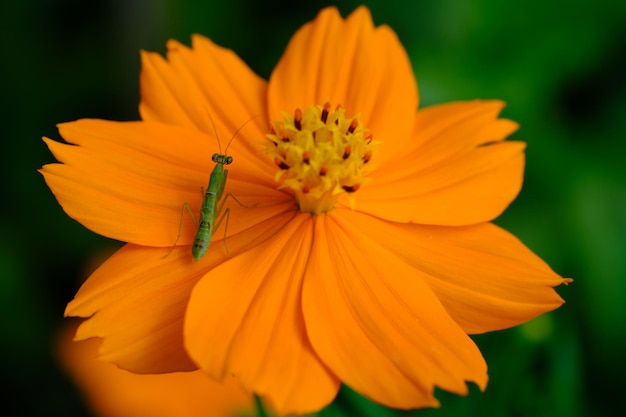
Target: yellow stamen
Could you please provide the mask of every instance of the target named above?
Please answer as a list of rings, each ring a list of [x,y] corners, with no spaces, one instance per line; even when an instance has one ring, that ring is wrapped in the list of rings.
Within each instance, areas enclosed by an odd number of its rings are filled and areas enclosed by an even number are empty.
[[[310,105],[304,112],[300,109],[296,109],[293,116],[283,111],[283,120],[274,122],[270,133],[265,136],[272,142],[266,146],[266,151],[279,169],[275,178],[280,184],[279,188],[290,188],[294,191],[298,207],[303,212],[307,212],[317,215],[331,210],[341,194],[348,193],[350,206],[354,206],[353,193],[357,191],[365,181],[363,168],[371,160],[373,153],[372,134],[362,126],[358,116],[351,118],[345,117],[345,109],[339,106],[332,112],[330,103],[326,102],[323,106]]]

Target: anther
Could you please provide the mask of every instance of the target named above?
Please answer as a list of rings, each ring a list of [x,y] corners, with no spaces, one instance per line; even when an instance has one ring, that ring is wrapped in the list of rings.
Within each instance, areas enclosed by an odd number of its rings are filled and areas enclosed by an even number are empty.
[[[321,114],[321,118],[320,116],[322,122],[325,123],[327,122],[328,115],[330,110],[330,103],[328,102],[326,102],[323,107]]]
[[[280,158],[276,157],[274,161],[275,163],[280,169],[285,170],[289,169],[289,165],[288,165],[283,161]]]
[[[349,144],[345,149],[344,151],[343,158],[344,160],[348,158],[349,157],[351,153],[351,148]]]
[[[308,165],[310,161],[310,156],[308,151],[304,151],[302,155],[303,162]]]
[[[328,167],[324,166],[323,165],[320,169],[319,174],[320,176],[324,176],[326,175],[328,171]]]
[[[342,186],[342,189],[346,191],[347,192],[353,192],[357,191],[360,187],[360,185],[358,184],[350,186]]]
[[[306,194],[310,192],[310,189],[308,185],[303,185],[301,190],[302,192],[302,193]]]
[[[298,131],[302,130],[302,124],[301,126],[302,118],[302,111],[300,108],[296,108],[294,115],[294,125]]]
[[[349,127],[347,131],[348,132],[352,134],[356,129],[358,125],[358,123],[357,119],[353,119],[351,122]]]

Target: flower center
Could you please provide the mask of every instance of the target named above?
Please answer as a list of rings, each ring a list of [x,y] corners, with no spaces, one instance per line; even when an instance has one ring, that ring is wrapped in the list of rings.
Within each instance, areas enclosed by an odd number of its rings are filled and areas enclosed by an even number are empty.
[[[270,133],[265,136],[272,141],[266,147],[266,151],[272,158],[279,169],[274,179],[281,184],[278,188],[290,188],[294,191],[298,207],[303,212],[307,212],[317,215],[332,209],[340,195],[347,193],[350,206],[354,208],[354,194],[365,181],[364,168],[371,158],[373,153],[372,134],[362,126],[358,115],[353,118],[346,118],[344,108],[338,106],[334,111],[330,111],[329,101],[323,107],[312,105],[303,112],[298,107],[293,116],[283,111],[283,120],[274,122]]]

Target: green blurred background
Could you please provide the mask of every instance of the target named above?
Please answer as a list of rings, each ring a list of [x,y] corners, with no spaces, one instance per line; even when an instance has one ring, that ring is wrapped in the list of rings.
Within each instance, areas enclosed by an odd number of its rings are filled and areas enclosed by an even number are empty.
[[[512,137],[528,142],[525,186],[521,194],[497,223],[512,231],[562,275],[574,277],[576,283],[558,290],[568,302],[561,309],[517,328],[476,337],[490,367],[490,384],[483,395],[474,388],[468,398],[440,393],[443,408],[407,414],[428,416],[626,416],[624,387],[626,340],[626,1],[471,1],[457,0],[397,1],[366,1],[377,24],[390,24],[409,52],[420,87],[421,106],[455,100],[499,98],[509,103],[503,115],[519,122],[522,128]],[[35,169],[54,160],[40,139],[42,135],[58,138],[55,123],[87,117],[121,120],[138,119],[139,49],[164,52],[167,38],[175,38],[189,44],[190,34],[199,32],[236,51],[258,74],[267,78],[293,32],[327,4],[337,4],[345,16],[360,3],[352,1],[207,1],[143,0],[131,1],[26,0],[0,3],[0,30],[3,38],[0,72],[3,137],[7,144],[1,166],[0,293],[0,360],[4,385],[2,409],[10,416],[85,416],[90,414],[70,380],[60,371],[53,357],[54,336],[62,322],[63,309],[89,271],[120,244],[95,235],[65,215]],[[379,409],[344,389],[337,405],[341,415],[408,415]]]

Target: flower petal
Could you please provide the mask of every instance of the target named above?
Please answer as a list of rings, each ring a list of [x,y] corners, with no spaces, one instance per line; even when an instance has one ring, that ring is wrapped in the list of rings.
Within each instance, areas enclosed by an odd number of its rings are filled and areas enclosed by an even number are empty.
[[[248,389],[264,397],[279,414],[317,411],[332,401],[339,389],[339,381],[321,362],[311,347],[304,328],[300,302],[301,278],[307,265],[308,254],[311,243],[312,223],[310,215],[300,214],[283,225],[276,227],[268,240],[255,248],[218,266],[205,276],[195,287],[190,300],[185,323],[185,344],[191,356],[201,369],[217,379],[234,376]]]
[[[422,272],[420,276],[425,280],[457,323],[468,333],[480,333],[508,328],[525,322],[543,313],[556,309],[564,302],[552,287],[569,282],[552,271],[549,266],[533,253],[513,235],[490,223],[464,227],[444,227],[389,223],[375,219],[353,216],[356,227],[367,227],[372,236],[376,236],[380,245],[396,252],[400,258]]]
[[[341,209],[335,209],[327,215],[316,217],[314,243],[303,287],[303,306],[307,332],[315,350],[327,366],[356,391],[385,405],[396,408],[414,408],[439,405],[433,394],[434,386],[457,393],[467,394],[466,381],[474,381],[483,389],[487,383],[486,365],[478,349],[472,341],[450,317],[426,282],[420,278],[420,273],[398,256],[396,252],[376,243],[367,227],[367,216]],[[355,216],[363,220],[357,224],[351,222]]]
[[[78,329],[76,339],[83,340],[94,337],[104,338],[99,353],[100,359],[116,363],[119,367],[138,373],[156,373],[193,370],[197,368],[187,355],[183,345],[183,319],[186,306],[192,288],[206,271],[206,265],[190,261],[188,253],[179,248],[164,260],[167,251],[127,244],[112,256],[92,274],[66,308],[65,316],[89,317]],[[222,260],[226,257],[219,252]]]
[[[201,188],[206,186],[211,171],[215,165],[211,160],[212,141],[210,137],[196,130],[155,123],[135,122],[113,122],[101,120],[85,119],[59,125],[60,134],[69,142],[80,146],[72,146],[44,139],[56,158],[64,164],[48,164],[41,169],[47,183],[66,212],[72,217],[96,233],[122,241],[149,246],[173,246],[180,229],[183,203],[188,202],[194,215],[198,213],[203,199]],[[278,205],[294,204],[285,194],[276,190],[271,173],[261,174],[254,170],[247,175],[259,175],[253,184],[234,167],[225,190],[236,196],[243,204],[257,206],[253,209],[242,208],[239,204],[232,204],[232,215],[237,221],[230,222],[228,232],[234,234],[275,214]],[[179,244],[191,244],[196,231],[192,221],[185,219]]]
[[[474,101],[437,106],[418,111],[413,136],[413,143],[392,163],[378,169],[372,177],[373,181],[359,192],[357,202],[359,210],[393,221],[452,226],[473,224],[491,220],[501,214],[520,191],[523,179],[525,143],[502,141],[517,128],[517,124],[509,120],[496,118],[504,103],[496,101]]]
[[[266,100],[267,82],[255,74],[230,50],[217,46],[211,40],[195,34],[192,38],[193,48],[189,48],[173,40],[168,42],[167,60],[157,53],[142,52],[141,97],[140,111],[143,120],[160,122],[200,130],[212,137],[217,133],[217,148],[215,139],[211,139],[212,151],[207,156],[217,151],[226,153],[228,149],[240,167],[239,172],[247,173],[247,178],[273,185],[273,177],[269,174],[272,163],[258,153],[258,142],[263,141],[268,130],[266,110]]]
[[[409,138],[418,103],[417,87],[408,56],[392,30],[388,26],[374,27],[368,9],[360,6],[344,21],[333,6],[321,11],[315,20],[299,29],[292,38],[282,58],[271,75],[268,92],[268,107],[271,120],[282,120],[281,110],[291,113],[297,108],[305,108],[312,104],[322,105],[329,99],[333,105],[339,104],[346,108],[348,117],[361,113],[361,121],[373,134],[375,138],[391,145],[376,154],[377,161],[382,161],[401,150],[402,146]]]
[[[199,129],[211,135],[215,125],[218,131],[234,132],[253,116],[265,114],[266,81],[258,76],[231,50],[217,46],[211,40],[199,35],[193,35],[191,49],[173,40],[168,41],[167,61],[157,53],[142,52],[141,97],[140,111],[143,121],[153,121]],[[263,129],[259,129],[258,140],[263,139]],[[263,119],[251,122],[260,126]]]
[[[196,369],[196,365],[190,361],[183,346],[183,320],[192,289],[208,271],[227,260],[264,242],[289,219],[289,215],[279,214],[227,239],[228,251],[221,244],[211,248],[200,261],[193,262],[189,247],[163,248],[149,248],[128,244],[110,258],[90,276],[67,307],[66,316],[90,317],[80,326],[76,339],[81,340],[93,337],[104,338],[100,351],[101,358],[115,363],[119,366],[137,373],[155,373]]]
[[[113,364],[98,360],[96,353],[100,344],[99,340],[95,339],[79,342],[71,342],[72,327],[68,326],[62,333],[59,342],[59,357],[64,367],[78,384],[92,409],[98,416],[111,417],[145,416],[156,417],[223,417],[229,415],[238,415],[254,412],[254,403],[251,395],[247,394],[231,379],[222,384],[215,382],[199,371],[153,375],[138,375],[118,368]]]

